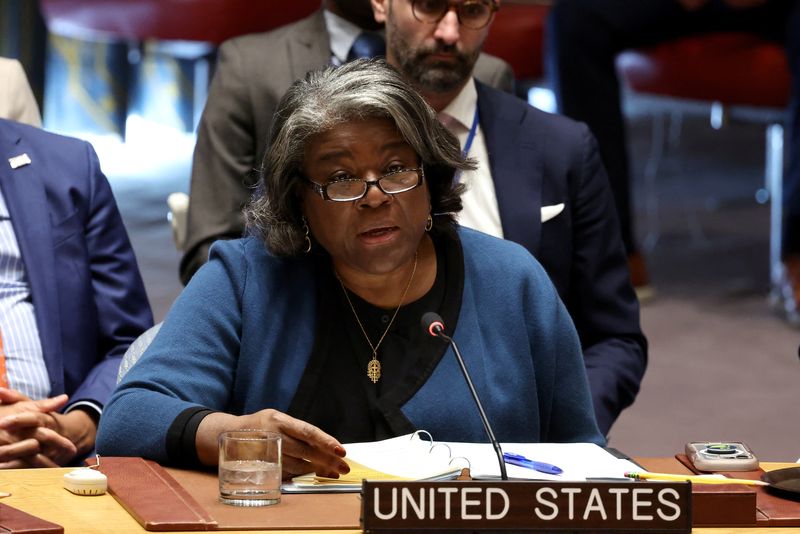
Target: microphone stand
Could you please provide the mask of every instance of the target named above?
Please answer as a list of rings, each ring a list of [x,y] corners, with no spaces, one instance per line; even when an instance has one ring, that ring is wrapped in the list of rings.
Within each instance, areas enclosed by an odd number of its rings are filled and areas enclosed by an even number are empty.
[[[501,480],[508,480],[502,449],[493,432],[465,364],[457,345],[451,337],[444,333],[443,324],[437,315],[437,320],[431,322],[430,326],[426,330],[432,335],[440,338],[448,342],[453,349],[456,358],[471,394],[476,404],[481,420],[495,452],[497,456],[501,475]],[[423,319],[429,314],[424,314]]]

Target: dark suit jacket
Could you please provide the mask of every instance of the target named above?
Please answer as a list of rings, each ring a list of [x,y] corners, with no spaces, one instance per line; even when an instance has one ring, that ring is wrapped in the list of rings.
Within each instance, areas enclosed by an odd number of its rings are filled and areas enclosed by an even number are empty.
[[[0,186],[7,204],[26,270],[44,357],[51,385],[51,395],[69,393],[72,402],[89,399],[102,406],[113,391],[121,358],[130,343],[154,322],[133,252],[107,180],[100,170],[95,152],[88,143],[50,133],[6,120],[0,120]],[[23,154],[28,154],[31,164],[12,169],[8,159]]]
[[[631,404],[637,394],[647,361],[647,345],[640,328],[638,302],[631,286],[614,203],[595,140],[585,125],[560,116],[544,113],[509,95],[477,82],[480,122],[486,143],[505,238],[522,244],[540,261],[550,276],[573,319],[581,339],[595,409],[601,431],[606,434],[621,410]],[[564,211],[549,221],[541,223],[540,207],[565,203]]]
[[[304,19],[269,32],[241,36],[227,41],[220,47],[216,70],[209,91],[207,102],[198,129],[192,171],[186,242],[180,270],[184,284],[207,259],[209,246],[214,240],[242,237],[244,227],[241,211],[249,199],[258,177],[254,169],[260,165],[267,145],[273,115],[282,96],[292,83],[308,72],[329,65],[331,56],[330,41],[321,9]],[[476,77],[493,86],[508,91],[513,91],[513,73],[506,63],[494,57],[481,55],[475,68]]]

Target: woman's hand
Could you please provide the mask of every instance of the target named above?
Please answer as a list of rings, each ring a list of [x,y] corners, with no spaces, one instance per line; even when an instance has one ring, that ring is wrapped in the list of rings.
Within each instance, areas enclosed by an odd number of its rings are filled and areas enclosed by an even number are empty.
[[[318,475],[336,478],[341,474],[349,473],[349,467],[342,459],[346,453],[341,443],[315,426],[273,409],[266,409],[255,413],[241,416],[219,413],[213,413],[204,418],[198,428],[196,440],[198,457],[203,464],[213,465],[218,462],[217,437],[222,431],[244,429],[259,429],[276,432],[282,434],[282,474],[284,479],[315,471]]]
[[[283,471],[284,479],[314,471],[321,476],[336,478],[341,474],[349,472],[349,467],[341,458],[345,456],[345,449],[338,441],[315,426],[275,410],[267,409],[245,417],[252,418],[252,423],[247,422],[245,428],[261,428],[278,432],[282,434]]]

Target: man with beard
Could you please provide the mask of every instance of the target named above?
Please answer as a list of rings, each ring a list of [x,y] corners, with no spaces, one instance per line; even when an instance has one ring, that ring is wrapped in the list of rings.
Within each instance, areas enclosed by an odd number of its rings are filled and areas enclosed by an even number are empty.
[[[207,259],[209,246],[214,240],[240,238],[245,230],[241,212],[256,184],[255,168],[261,164],[276,107],[284,93],[294,81],[308,72],[331,64],[338,65],[353,58],[384,53],[380,25],[375,20],[368,0],[323,0],[321,9],[304,19],[269,32],[238,37],[223,43],[205,108],[198,129],[192,170],[187,232],[180,272],[184,285]],[[476,66],[476,76],[487,84],[513,92],[513,73],[506,63],[492,56],[482,55]]]
[[[571,315],[581,338],[595,411],[601,431],[606,434],[622,410],[634,401],[646,366],[646,341],[640,329],[638,303],[631,285],[613,199],[594,139],[585,125],[531,108],[523,101],[475,81],[472,73],[499,3],[495,0],[371,0],[376,20],[386,25],[387,60],[407,77],[460,140],[464,152],[477,161],[478,168],[459,177],[468,187],[458,222],[523,245],[543,264]]]

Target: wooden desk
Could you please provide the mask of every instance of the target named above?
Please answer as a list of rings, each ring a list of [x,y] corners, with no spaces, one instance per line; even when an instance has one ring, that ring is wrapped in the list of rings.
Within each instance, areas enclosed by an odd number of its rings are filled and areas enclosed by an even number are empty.
[[[107,534],[111,532],[122,534],[141,534],[146,532],[110,495],[92,496],[77,496],[62,488],[62,476],[72,469],[65,468],[0,471],[0,491],[12,493],[10,497],[5,498],[2,502],[46,520],[56,523],[64,527],[66,534]],[[748,529],[725,528],[723,529],[693,529],[700,534],[740,533],[754,534],[770,532],[775,529],[757,528]],[[763,462],[760,466],[767,471],[787,467],[797,466],[797,464]],[[332,534],[355,533],[359,530],[329,530],[323,532]],[[301,531],[293,530],[280,532],[299,534],[322,531]],[[224,531],[234,534],[251,534],[256,531]],[[274,533],[279,531],[264,531]]]

